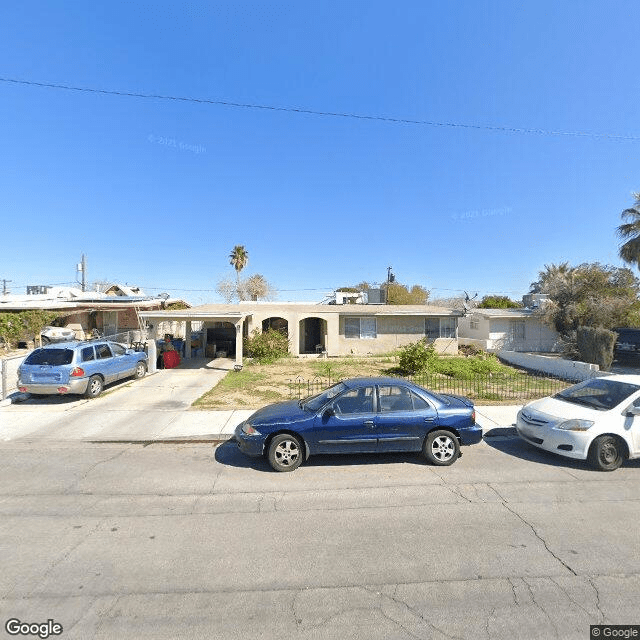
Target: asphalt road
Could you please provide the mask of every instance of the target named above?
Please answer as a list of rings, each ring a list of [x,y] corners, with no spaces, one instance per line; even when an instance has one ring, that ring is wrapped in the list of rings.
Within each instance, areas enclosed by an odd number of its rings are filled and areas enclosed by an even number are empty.
[[[636,461],[609,475],[533,449],[506,433],[464,450],[464,456],[450,468],[434,468],[415,455],[316,457],[292,473],[272,473],[266,463],[245,458],[232,444],[140,444],[26,441],[0,442],[0,621],[42,622],[51,619],[63,626],[62,638],[167,638],[472,638],[588,638],[590,623],[640,624],[640,541],[640,464]]]

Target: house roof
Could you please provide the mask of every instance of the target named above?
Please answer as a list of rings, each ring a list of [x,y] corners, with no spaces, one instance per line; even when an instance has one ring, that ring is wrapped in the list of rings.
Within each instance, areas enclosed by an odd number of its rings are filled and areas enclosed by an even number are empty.
[[[269,317],[280,317],[284,315],[293,314],[298,317],[325,317],[329,315],[346,316],[391,316],[456,317],[464,315],[461,311],[445,308],[422,305],[364,305],[360,304],[334,305],[288,303],[274,304],[256,303],[252,305],[246,302],[242,304],[214,304],[202,305],[183,310],[166,310],[142,311],[141,316],[148,319],[163,320],[185,320],[194,321],[219,320],[236,322],[254,314]]]
[[[209,304],[197,306],[176,313],[191,315],[205,314],[214,315],[234,315],[247,316],[256,313],[264,314],[269,313],[276,315],[284,311],[306,314],[357,315],[384,315],[453,316],[462,316],[464,312],[447,308],[422,305],[365,305],[361,304],[333,305],[285,303],[256,304],[245,303],[236,305],[218,304]]]
[[[536,310],[520,308],[522,309],[485,309],[476,308],[470,311],[470,315],[480,315],[486,318],[492,319],[493,318],[516,318],[520,319],[534,316]]]

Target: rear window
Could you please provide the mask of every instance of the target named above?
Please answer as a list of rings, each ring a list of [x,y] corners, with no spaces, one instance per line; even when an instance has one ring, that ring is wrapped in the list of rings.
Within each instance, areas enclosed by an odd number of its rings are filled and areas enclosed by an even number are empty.
[[[56,348],[48,348],[46,349],[38,349],[34,351],[25,359],[24,364],[31,365],[51,365],[55,366],[71,364],[73,357],[74,351],[70,349]]]

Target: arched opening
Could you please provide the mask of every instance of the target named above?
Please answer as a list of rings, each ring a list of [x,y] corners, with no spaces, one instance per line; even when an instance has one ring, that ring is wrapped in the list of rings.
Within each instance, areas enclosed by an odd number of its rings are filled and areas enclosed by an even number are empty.
[[[327,325],[326,320],[315,317],[309,317],[300,320],[299,330],[299,350],[300,354],[310,354],[321,353],[326,350],[326,343]]]
[[[274,330],[278,331],[284,335],[288,337],[288,322],[286,319],[279,317],[270,317],[262,321],[262,331],[263,333],[269,330]]]

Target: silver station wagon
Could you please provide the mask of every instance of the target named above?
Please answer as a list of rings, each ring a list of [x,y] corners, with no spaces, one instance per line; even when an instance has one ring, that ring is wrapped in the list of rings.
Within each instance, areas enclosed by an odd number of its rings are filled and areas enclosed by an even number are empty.
[[[141,378],[147,373],[147,355],[113,342],[100,340],[92,342],[79,341],[50,345],[36,349],[28,355],[18,369],[18,391],[34,394],[82,394],[89,399],[99,396],[106,384],[128,377]]]

